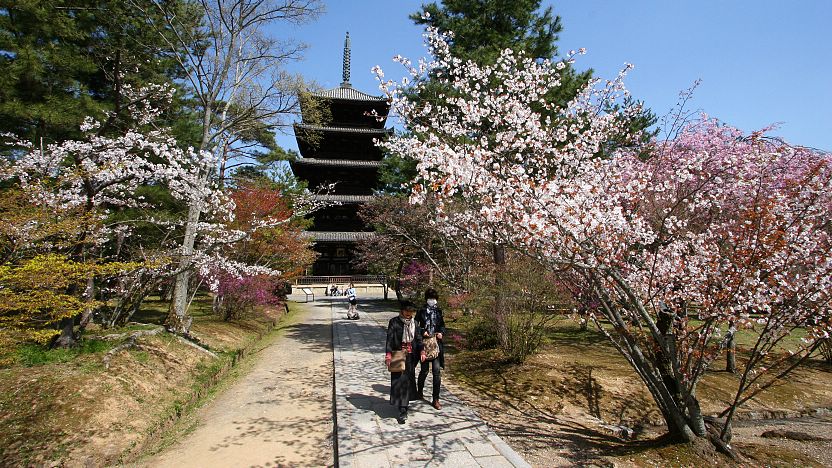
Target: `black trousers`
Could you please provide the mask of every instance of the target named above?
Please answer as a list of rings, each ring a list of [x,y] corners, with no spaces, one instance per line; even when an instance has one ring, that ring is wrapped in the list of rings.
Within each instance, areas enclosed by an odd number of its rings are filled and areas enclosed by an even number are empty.
[[[441,380],[441,368],[439,364],[439,358],[433,360],[421,362],[421,366],[418,378],[418,389],[420,394],[422,395],[428,372],[428,366],[430,365],[432,369],[433,382],[432,387],[432,399],[435,401],[439,399]]]

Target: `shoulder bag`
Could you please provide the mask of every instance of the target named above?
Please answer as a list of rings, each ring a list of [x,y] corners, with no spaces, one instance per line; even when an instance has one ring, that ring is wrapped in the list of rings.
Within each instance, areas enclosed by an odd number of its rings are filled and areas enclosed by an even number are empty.
[[[406,352],[402,350],[398,350],[391,353],[391,359],[390,363],[388,367],[388,371],[392,373],[404,372],[406,368],[406,364],[405,362],[406,356]]]
[[[439,356],[440,350],[436,336],[433,335],[423,340],[423,344],[426,356],[426,360],[434,360]]]

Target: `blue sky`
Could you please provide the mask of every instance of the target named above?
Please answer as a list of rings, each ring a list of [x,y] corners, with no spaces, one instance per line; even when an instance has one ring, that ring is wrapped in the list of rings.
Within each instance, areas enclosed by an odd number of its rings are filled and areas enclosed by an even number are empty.
[[[676,102],[680,91],[689,87],[698,79],[702,80],[689,106],[750,132],[776,122],[781,127],[772,133],[792,143],[832,151],[832,35],[827,31],[832,17],[832,0],[663,0],[586,0],[546,1],[562,19],[564,29],[557,44],[561,52],[586,47],[587,54],[578,58],[577,69],[594,68],[596,77],[613,78],[626,61],[636,65],[625,82],[634,96],[644,101],[659,116],[666,114]],[[380,64],[388,77],[397,78],[403,73],[390,59],[397,53],[413,59],[426,55],[422,42],[422,29],[412,24],[407,15],[419,9],[421,0],[328,0],[326,13],[313,23],[274,31],[278,37],[292,37],[308,44],[304,60],[289,67],[323,88],[337,87],[341,81],[341,57],[345,32],[349,30],[352,43],[352,85],[363,91],[378,95],[377,84],[369,69]],[[277,139],[284,147],[295,148],[293,136],[282,136]]]

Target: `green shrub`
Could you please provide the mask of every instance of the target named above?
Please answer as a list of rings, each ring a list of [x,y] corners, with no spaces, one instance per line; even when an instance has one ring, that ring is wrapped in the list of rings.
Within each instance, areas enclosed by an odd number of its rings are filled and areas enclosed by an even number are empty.
[[[500,342],[496,325],[491,319],[480,318],[474,322],[465,336],[465,348],[472,350],[481,350],[494,349],[500,347]]]

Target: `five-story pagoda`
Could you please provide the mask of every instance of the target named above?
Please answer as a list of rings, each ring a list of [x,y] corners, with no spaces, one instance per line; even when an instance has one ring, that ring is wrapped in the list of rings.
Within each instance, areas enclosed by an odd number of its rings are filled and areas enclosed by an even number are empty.
[[[352,264],[356,242],[373,235],[370,229],[362,223],[357,213],[359,205],[369,200],[378,184],[378,174],[382,153],[373,141],[387,137],[392,131],[384,128],[390,105],[385,98],[364,93],[353,88],[350,83],[350,40],[347,32],[343,58],[343,81],[339,87],[321,92],[309,92],[301,101],[302,122],[293,126],[301,157],[289,163],[298,178],[306,181],[313,192],[334,184],[328,195],[317,195],[336,204],[315,212],[310,233],[319,256],[313,266],[312,275],[325,276],[361,274]]]

